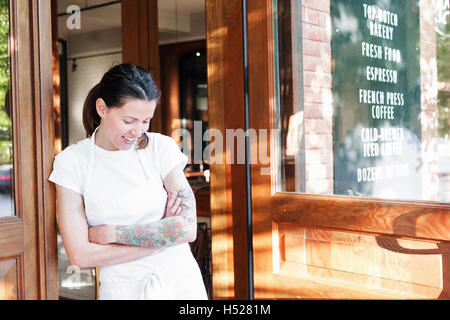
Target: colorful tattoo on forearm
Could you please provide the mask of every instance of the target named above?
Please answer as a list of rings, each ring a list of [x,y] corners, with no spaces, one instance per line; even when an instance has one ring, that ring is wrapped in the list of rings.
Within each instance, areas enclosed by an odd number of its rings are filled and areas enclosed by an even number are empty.
[[[114,231],[114,235],[116,242],[121,244],[145,247],[154,248],[160,248],[172,246],[184,242],[183,237],[196,228],[196,208],[195,197],[189,185],[180,189],[177,196],[183,199],[182,206],[182,213],[178,216],[169,217],[150,224],[141,225],[119,226],[115,226]]]

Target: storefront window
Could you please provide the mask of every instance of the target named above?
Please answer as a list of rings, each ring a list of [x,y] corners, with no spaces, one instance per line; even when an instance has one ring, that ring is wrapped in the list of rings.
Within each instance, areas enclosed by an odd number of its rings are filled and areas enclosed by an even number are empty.
[[[10,89],[10,48],[9,44],[10,34],[10,25],[9,0],[0,0],[0,217],[14,216],[13,177],[13,156],[12,133],[12,109]]]
[[[412,0],[389,2],[378,0],[352,1],[339,0],[310,2],[275,0],[275,51],[277,111],[276,118],[278,136],[277,151],[278,156],[277,191],[405,200],[450,202],[450,79],[449,65],[450,57],[449,0],[422,1]]]

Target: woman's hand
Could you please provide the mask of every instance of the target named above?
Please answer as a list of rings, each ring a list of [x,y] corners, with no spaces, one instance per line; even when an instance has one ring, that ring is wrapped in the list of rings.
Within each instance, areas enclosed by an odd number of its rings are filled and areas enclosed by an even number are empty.
[[[114,226],[110,225],[98,225],[100,226],[90,227],[88,231],[89,235],[89,242],[104,245],[104,244],[108,244],[116,242],[114,234]]]
[[[167,201],[165,214],[162,218],[167,218],[172,216],[176,216],[180,215],[183,209],[182,205],[181,207],[182,202],[182,198],[177,198],[177,192],[172,193],[168,191],[168,196]]]

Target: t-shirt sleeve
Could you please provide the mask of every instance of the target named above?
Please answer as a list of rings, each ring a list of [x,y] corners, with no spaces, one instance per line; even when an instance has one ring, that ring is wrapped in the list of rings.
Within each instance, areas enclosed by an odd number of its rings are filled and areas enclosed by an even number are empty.
[[[159,150],[159,162],[160,172],[162,180],[164,180],[168,173],[174,168],[181,163],[183,170],[188,161],[188,157],[181,151],[174,139],[168,136],[161,135]]]
[[[55,158],[53,165],[53,170],[49,178],[49,180],[59,185],[78,193],[82,194],[81,180],[77,171],[77,165],[75,156],[69,152],[65,151],[61,151]]]

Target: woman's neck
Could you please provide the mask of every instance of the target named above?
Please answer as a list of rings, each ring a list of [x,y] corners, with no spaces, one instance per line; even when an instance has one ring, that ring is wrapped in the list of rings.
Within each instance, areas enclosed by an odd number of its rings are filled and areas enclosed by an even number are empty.
[[[105,150],[110,151],[115,151],[119,150],[109,141],[104,133],[102,126],[100,126],[97,131],[95,135],[95,139],[94,141],[95,145]]]

